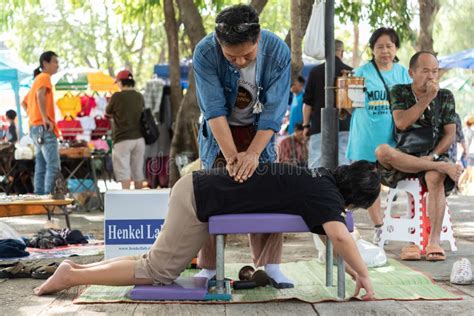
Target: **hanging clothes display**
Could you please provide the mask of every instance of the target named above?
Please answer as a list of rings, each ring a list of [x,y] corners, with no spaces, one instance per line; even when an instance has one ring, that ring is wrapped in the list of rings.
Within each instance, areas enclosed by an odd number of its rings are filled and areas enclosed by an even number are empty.
[[[96,125],[95,120],[93,117],[87,116],[78,116],[76,119],[80,121],[84,133],[77,135],[77,140],[84,140],[88,143],[91,139],[92,131],[96,129]]]
[[[153,144],[146,147],[145,157],[146,159],[146,175],[148,183],[152,188],[161,187],[168,187],[169,177],[169,159],[172,134],[172,127],[173,121],[169,86],[163,86],[161,101],[155,109],[154,114],[158,121],[159,139]]]
[[[94,139],[98,139],[106,135],[107,133],[111,128],[110,120],[108,118],[101,116],[97,116],[94,118],[96,127],[92,132],[91,138]]]
[[[58,100],[57,101],[57,105],[60,110],[63,117],[69,116],[69,115],[75,118],[82,109],[80,96],[75,96],[69,92],[63,96],[63,97]]]
[[[159,78],[154,78],[147,82],[146,85],[144,94],[143,94],[145,102],[145,107],[150,108],[154,112],[158,112],[161,105],[164,87],[165,87],[165,81]]]
[[[72,115],[67,115],[64,119],[57,122],[57,125],[61,133],[63,140],[72,141],[76,140],[78,134],[84,133],[83,132],[82,126],[80,121],[75,119]]]
[[[87,95],[83,95],[80,97],[81,103],[81,107],[80,116],[89,116],[91,112],[91,110],[97,106],[97,104],[95,98],[92,96]]]

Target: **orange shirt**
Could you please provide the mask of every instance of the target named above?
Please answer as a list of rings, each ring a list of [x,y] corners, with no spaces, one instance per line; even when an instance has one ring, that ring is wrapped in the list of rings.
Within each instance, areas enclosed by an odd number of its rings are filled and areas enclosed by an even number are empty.
[[[32,86],[25,99],[27,106],[27,113],[29,117],[29,126],[42,125],[43,121],[41,114],[39,106],[39,101],[37,96],[37,92],[42,88],[46,88],[45,100],[46,112],[48,119],[52,122],[54,126],[53,131],[58,138],[59,136],[59,131],[56,125],[55,119],[55,115],[53,95],[51,79],[50,75],[46,73],[40,73],[35,79]]]

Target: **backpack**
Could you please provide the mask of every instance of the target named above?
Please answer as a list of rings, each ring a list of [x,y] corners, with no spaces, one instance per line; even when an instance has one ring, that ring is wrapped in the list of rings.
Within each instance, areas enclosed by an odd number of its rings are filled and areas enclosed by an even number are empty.
[[[54,187],[52,194],[52,198],[55,199],[65,199],[67,194],[69,193],[69,190],[67,186],[67,182],[63,175],[62,175],[61,171],[59,171],[55,178]]]
[[[142,113],[140,118],[141,124],[141,131],[147,145],[154,144],[152,143],[156,142],[159,136],[159,131],[154,117],[150,108],[145,108]]]

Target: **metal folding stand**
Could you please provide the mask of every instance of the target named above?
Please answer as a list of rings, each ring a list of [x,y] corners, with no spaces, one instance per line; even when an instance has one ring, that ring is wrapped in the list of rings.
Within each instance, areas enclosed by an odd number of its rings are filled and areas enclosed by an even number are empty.
[[[67,172],[66,181],[70,180],[74,180],[78,181],[77,189],[70,193],[77,193],[81,187],[88,191],[92,191],[96,193],[99,199],[99,206],[103,211],[103,202],[100,191],[98,186],[97,181],[96,171],[92,164],[92,157],[73,158],[69,158],[61,157],[62,161],[68,161],[66,162],[75,161],[79,162],[71,169],[67,164],[61,164],[62,171]],[[84,175],[80,176],[77,175],[78,171],[85,166],[86,172]],[[91,179],[93,183],[92,187],[87,185],[86,184],[86,180]],[[86,205],[82,205],[83,207],[87,207]]]
[[[228,301],[232,298],[231,287],[229,281],[225,280],[224,253],[225,242],[224,241],[224,235],[218,234],[216,237],[216,274],[215,291],[213,291],[212,282],[210,290],[208,294],[208,298],[212,300],[223,300]]]
[[[338,255],[336,258],[337,264],[337,295],[340,300],[345,300],[345,265],[342,256]],[[331,240],[330,241],[328,237],[326,245],[326,287],[333,287],[333,248]]]
[[[62,211],[65,218],[67,228],[71,229],[69,214],[67,209],[67,205],[42,205],[45,209],[47,212],[48,220],[51,221],[52,216],[56,207],[59,207]]]

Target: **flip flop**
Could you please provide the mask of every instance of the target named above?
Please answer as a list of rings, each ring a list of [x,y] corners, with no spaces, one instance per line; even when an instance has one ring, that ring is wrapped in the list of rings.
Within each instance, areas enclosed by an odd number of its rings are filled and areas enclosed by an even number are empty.
[[[420,260],[421,258],[421,250],[418,246],[414,244],[410,244],[410,245],[403,247],[400,256],[401,260]]]
[[[434,261],[432,262],[439,261],[443,261],[447,258],[446,257],[444,250],[439,246],[435,245],[427,245],[425,251],[426,249],[426,253],[425,255],[426,261]]]
[[[59,263],[54,262],[49,264],[41,266],[37,268],[31,272],[31,277],[35,279],[47,279],[54,274],[54,273],[59,266]]]

